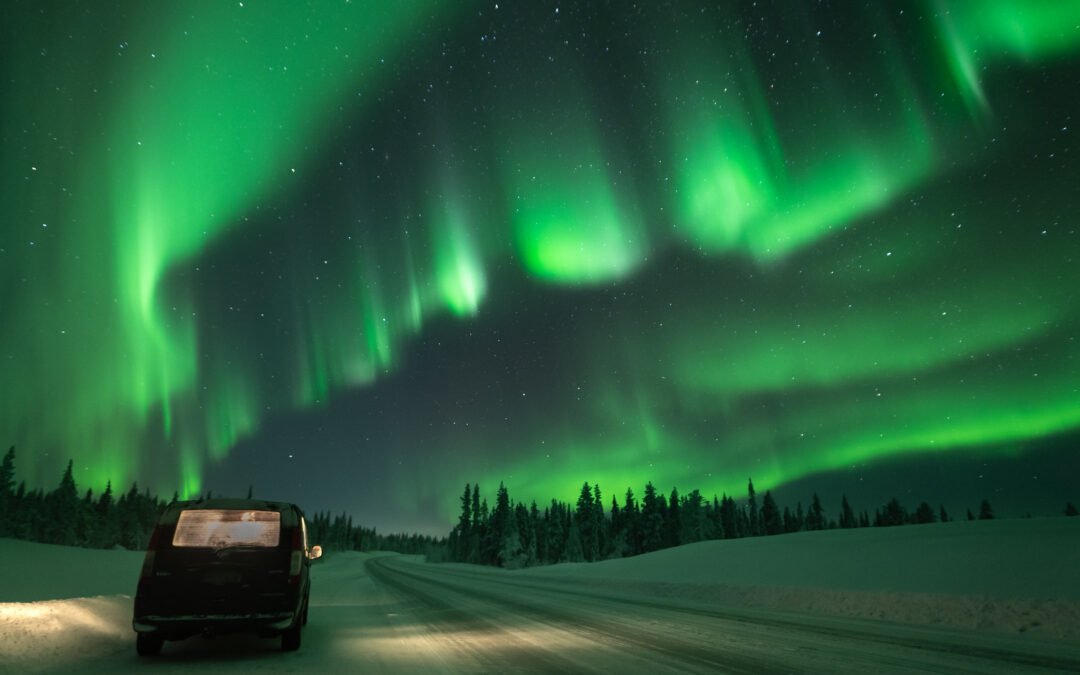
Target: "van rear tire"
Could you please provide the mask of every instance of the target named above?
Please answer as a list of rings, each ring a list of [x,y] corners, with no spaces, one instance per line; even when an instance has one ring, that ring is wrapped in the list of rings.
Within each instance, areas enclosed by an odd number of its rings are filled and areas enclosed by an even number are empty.
[[[157,655],[161,650],[163,646],[164,640],[161,636],[153,633],[138,633],[136,643],[137,654],[144,657]]]
[[[282,632],[282,642],[281,646],[283,651],[297,651],[301,645],[301,632],[302,622],[300,617],[298,616],[293,626]]]

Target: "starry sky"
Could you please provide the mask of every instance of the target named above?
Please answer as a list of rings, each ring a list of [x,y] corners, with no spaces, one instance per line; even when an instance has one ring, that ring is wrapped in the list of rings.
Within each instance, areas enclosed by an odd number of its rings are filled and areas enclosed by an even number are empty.
[[[747,477],[791,503],[819,491],[870,509],[893,496],[961,508],[989,496],[1001,511],[1048,513],[1079,497],[1080,367],[1080,170],[1076,140],[1080,99],[1080,2],[1072,0],[932,0],[890,3],[441,1],[9,2],[0,11],[0,441],[17,448],[17,468],[30,486],[53,487],[70,458],[80,488],[138,484],[164,494],[246,493],[342,512],[381,530],[448,531],[465,482],[479,482],[489,494],[503,480],[516,500],[572,499],[583,481],[599,482],[607,499],[652,480],[661,488],[743,495]]]

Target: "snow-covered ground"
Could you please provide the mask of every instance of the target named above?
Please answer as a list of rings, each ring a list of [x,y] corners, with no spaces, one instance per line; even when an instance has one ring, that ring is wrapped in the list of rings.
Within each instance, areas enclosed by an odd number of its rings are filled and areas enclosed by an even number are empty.
[[[654,672],[667,666],[692,672],[790,670],[830,672],[889,672],[950,668],[990,672],[1080,668],[1080,518],[1010,520],[811,533],[691,545],[630,559],[509,571],[463,565],[429,565],[415,559],[352,553],[331,555],[314,569],[311,618],[300,653],[281,654],[276,641],[242,637],[209,641],[199,638],[168,644],[155,669],[181,672],[197,665],[230,672],[333,671],[361,661],[368,672],[481,672],[575,670]],[[141,552],[84,550],[0,539],[0,673],[128,671],[146,666],[135,655],[130,602],[143,556]]]
[[[593,564],[567,564],[523,570],[523,575],[660,596],[700,600],[728,606],[759,607],[913,623],[1020,632],[1032,631],[1056,637],[1080,639],[1080,518],[1048,518],[939,523],[915,526],[810,532],[772,537],[704,542],[636,557]]]

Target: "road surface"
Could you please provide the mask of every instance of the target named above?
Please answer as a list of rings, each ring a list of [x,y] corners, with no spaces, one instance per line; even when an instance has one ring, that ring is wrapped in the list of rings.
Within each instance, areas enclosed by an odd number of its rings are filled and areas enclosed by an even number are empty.
[[[79,653],[66,653],[63,639],[28,670],[39,672],[146,672],[503,673],[896,673],[929,672],[1015,673],[1080,672],[1080,648],[1072,644],[1001,635],[712,607],[643,596],[615,595],[594,588],[463,565],[430,565],[408,556],[375,557],[344,553],[319,565],[314,574],[310,618],[299,653],[280,653],[277,640],[235,636],[167,643],[160,656],[141,660],[134,654],[134,634],[122,623],[130,617],[130,598],[113,598],[113,611],[100,611],[97,623],[88,622],[100,634],[93,642],[79,641]]]

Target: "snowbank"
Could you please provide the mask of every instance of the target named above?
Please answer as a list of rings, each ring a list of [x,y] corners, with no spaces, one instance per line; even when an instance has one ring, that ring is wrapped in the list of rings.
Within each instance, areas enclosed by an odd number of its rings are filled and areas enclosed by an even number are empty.
[[[122,594],[134,594],[144,555],[141,551],[82,549],[0,538],[0,603],[19,601],[33,601]]]
[[[914,526],[800,533],[774,537],[704,542],[631,558],[591,564],[566,564],[522,570],[516,575],[609,589],[613,591],[730,606],[776,609],[947,626],[1037,633],[1055,637],[1080,638],[1080,518],[959,522]]]

